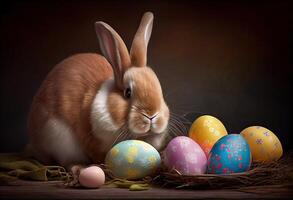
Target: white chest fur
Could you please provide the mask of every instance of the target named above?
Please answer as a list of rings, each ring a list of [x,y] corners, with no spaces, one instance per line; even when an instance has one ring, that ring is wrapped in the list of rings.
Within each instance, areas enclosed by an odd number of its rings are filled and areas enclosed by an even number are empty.
[[[108,96],[110,92],[113,88],[115,83],[113,79],[109,79],[103,83],[100,89],[97,93],[94,100],[92,105],[91,116],[91,122],[94,136],[104,141],[102,145],[108,146],[115,138],[115,134],[114,134],[119,128],[114,122],[109,112],[108,105]]]

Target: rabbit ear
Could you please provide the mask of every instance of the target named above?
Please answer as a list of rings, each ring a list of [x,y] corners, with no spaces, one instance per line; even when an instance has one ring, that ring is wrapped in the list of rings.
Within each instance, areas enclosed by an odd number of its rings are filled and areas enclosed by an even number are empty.
[[[95,24],[95,28],[96,32],[99,42],[101,50],[103,54],[110,63],[112,66],[115,78],[115,81],[117,85],[120,89],[123,89],[123,76],[125,71],[130,67],[131,63],[129,54],[127,49],[123,41],[116,31],[113,29],[107,24],[103,22],[96,22]]]
[[[153,13],[149,12],[146,12],[143,16],[139,27],[134,38],[131,48],[130,52],[131,62],[132,60],[132,65],[139,67],[146,66],[147,62],[147,48],[149,40],[151,35],[153,23],[153,19],[154,19]]]

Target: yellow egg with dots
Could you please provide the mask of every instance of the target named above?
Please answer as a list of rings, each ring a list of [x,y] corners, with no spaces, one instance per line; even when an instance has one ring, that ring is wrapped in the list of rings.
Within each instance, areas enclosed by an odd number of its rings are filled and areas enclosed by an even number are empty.
[[[215,143],[222,137],[226,135],[227,135],[227,131],[225,127],[221,121],[215,117],[209,115],[205,115],[196,119],[193,123],[189,131],[189,137],[199,144],[204,151],[206,155],[207,156]]]
[[[280,141],[276,135],[271,131],[268,129],[264,127],[258,126],[252,126],[245,129],[241,132],[241,135],[245,138],[248,143],[249,144],[252,155],[252,160],[255,162],[266,162],[275,161],[279,159],[282,156],[283,152],[282,146]]]

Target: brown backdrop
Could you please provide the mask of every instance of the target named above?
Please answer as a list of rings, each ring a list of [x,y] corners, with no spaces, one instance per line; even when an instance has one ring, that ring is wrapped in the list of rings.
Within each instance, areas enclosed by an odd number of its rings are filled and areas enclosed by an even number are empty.
[[[53,1],[42,3],[30,1],[24,2],[10,1],[1,5],[1,128],[0,151],[16,151],[21,149],[27,141],[26,130],[26,118],[32,98],[41,82],[54,65],[69,55],[81,52],[100,52],[94,29],[94,22],[100,20],[107,22],[120,33],[129,48],[143,11],[152,11],[155,15],[153,31],[149,46],[148,62],[156,72],[162,84],[167,101],[173,111],[181,114],[185,112],[193,112],[187,116],[192,119],[202,114],[210,114],[220,118],[226,126],[230,133],[237,133],[249,125],[262,125],[274,131],[278,136],[286,149],[291,148],[292,122],[290,93],[292,89],[289,83],[292,76],[292,68],[289,53],[289,45],[292,40],[290,35],[289,12],[291,8],[288,2],[252,3],[238,2],[198,1],[194,2],[181,0],[177,2],[155,1],[144,2],[134,1],[107,1],[103,2],[93,1]]]

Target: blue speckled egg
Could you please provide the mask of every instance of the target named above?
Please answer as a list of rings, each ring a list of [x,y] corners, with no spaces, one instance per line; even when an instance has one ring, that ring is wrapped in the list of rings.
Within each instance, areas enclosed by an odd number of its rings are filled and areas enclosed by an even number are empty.
[[[146,176],[151,175],[157,170],[161,163],[160,155],[156,149],[152,146],[144,141],[136,140],[127,140],[121,142],[117,144],[108,152],[106,156],[105,163],[108,167],[113,173],[113,175],[119,178],[130,179],[128,180],[138,179],[142,178]]]
[[[239,134],[230,134],[223,137],[215,143],[212,149],[209,154],[208,159],[208,163],[207,172],[214,174],[226,174],[244,172],[249,170],[251,163],[251,152],[248,144],[244,138]]]

